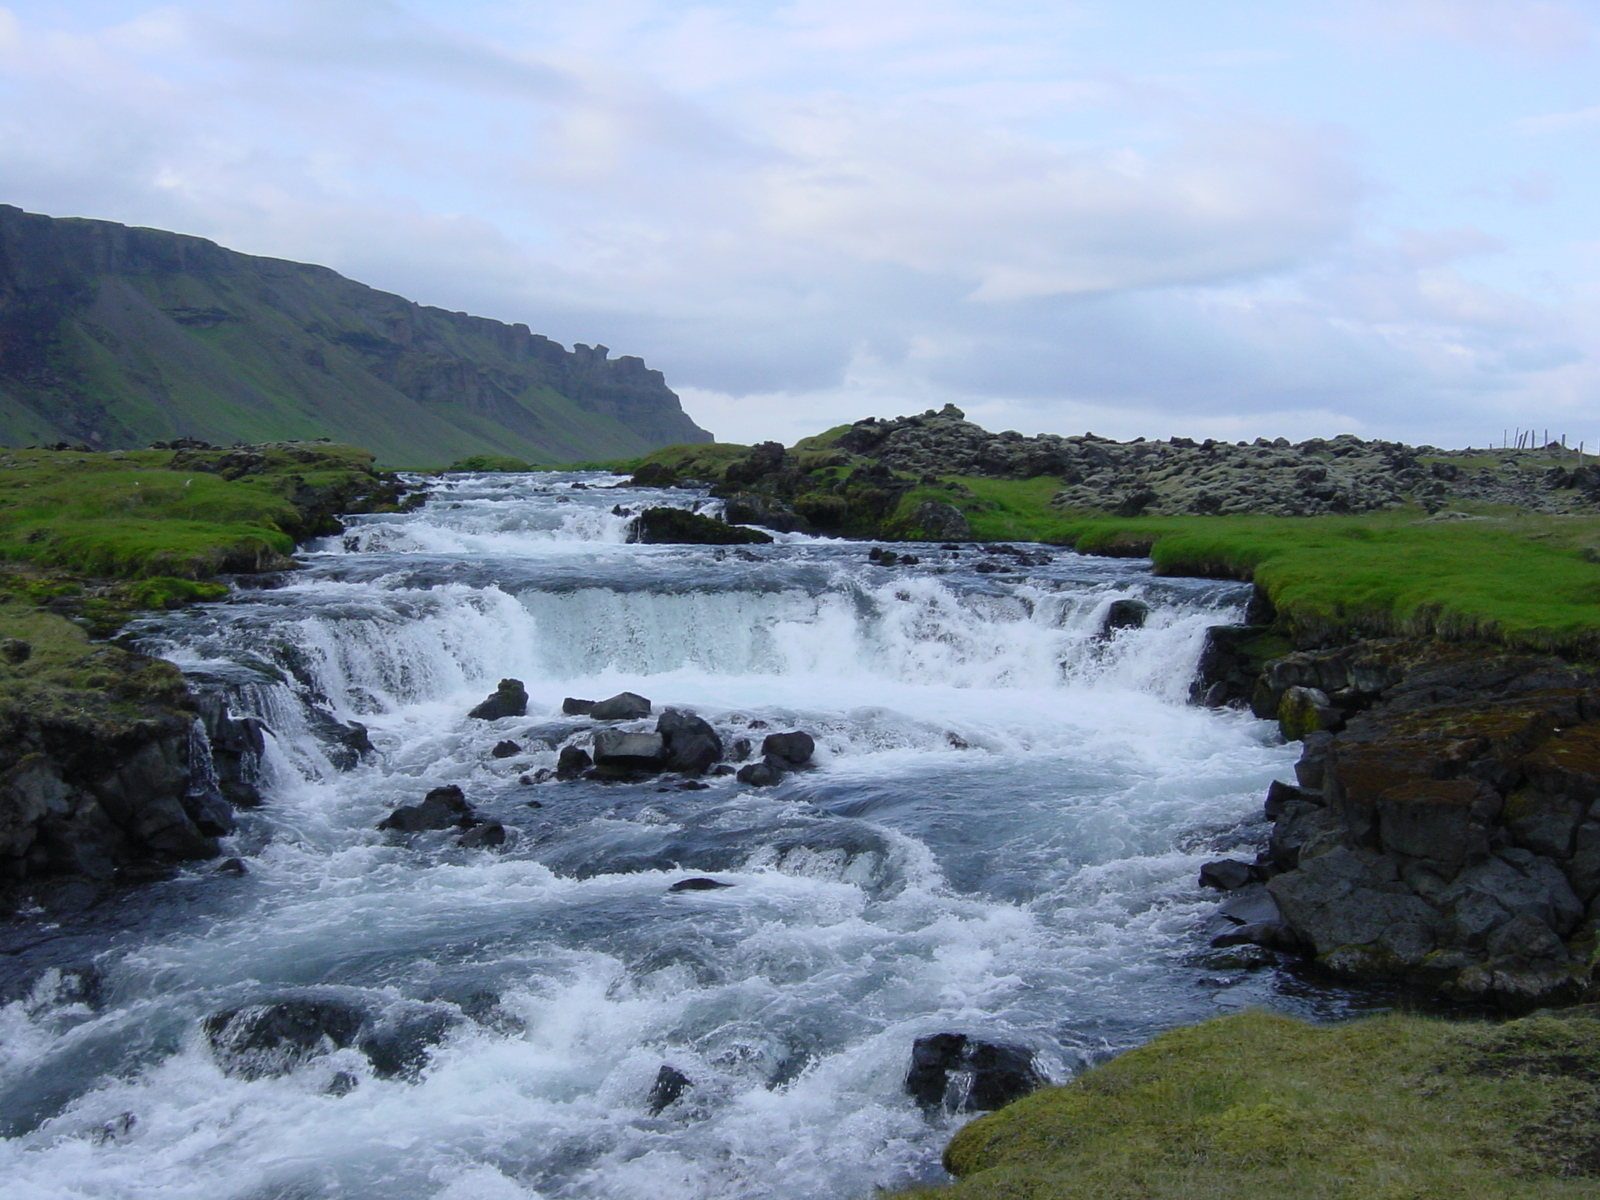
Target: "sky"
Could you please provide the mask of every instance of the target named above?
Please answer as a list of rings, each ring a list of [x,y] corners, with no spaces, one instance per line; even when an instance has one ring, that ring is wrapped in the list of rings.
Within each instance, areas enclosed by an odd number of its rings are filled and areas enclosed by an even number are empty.
[[[1600,446],[1600,0],[795,0],[789,3],[676,3],[669,0],[208,0],[204,3],[79,0],[0,6],[0,201],[50,215],[93,217],[196,234],[241,251],[313,262],[420,302],[521,323],[564,343],[600,343],[660,368],[692,417],[725,441],[792,440],[839,423],[954,404],[991,429],[1133,437],[1301,438],[1346,432],[1443,446],[1492,445],[1517,426]]]

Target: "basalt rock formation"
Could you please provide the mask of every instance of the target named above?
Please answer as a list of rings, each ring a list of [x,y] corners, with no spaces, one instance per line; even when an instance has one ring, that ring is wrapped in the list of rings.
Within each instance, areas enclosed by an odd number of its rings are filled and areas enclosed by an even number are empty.
[[[1261,667],[1249,702],[1258,716],[1277,716],[1286,736],[1304,741],[1295,785],[1275,784],[1266,804],[1273,834],[1250,875],[1265,882],[1268,910],[1233,918],[1243,926],[1218,940],[1299,949],[1338,974],[1357,979],[1401,979],[1458,997],[1515,1005],[1600,999],[1600,671],[1550,657],[1512,654],[1493,647],[1385,639],[1282,655]],[[1220,699],[1203,676],[1196,688]]]
[[[710,441],[686,415],[660,374],[635,357],[609,358],[605,346],[575,345],[571,351],[525,327],[419,305],[344,278],[327,268],[237,253],[200,238],[91,220],[55,219],[0,205],[0,443],[18,445],[80,442],[101,451],[187,437],[222,443],[324,438],[364,446],[389,465],[436,467],[474,455],[512,455],[538,463],[635,456],[662,445]]]

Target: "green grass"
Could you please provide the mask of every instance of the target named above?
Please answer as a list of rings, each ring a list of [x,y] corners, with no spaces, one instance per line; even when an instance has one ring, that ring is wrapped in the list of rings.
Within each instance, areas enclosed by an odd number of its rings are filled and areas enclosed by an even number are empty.
[[[1470,521],[1428,521],[1420,510],[1396,510],[1359,516],[1302,518],[1238,517],[1119,518],[1060,514],[1047,505],[1059,485],[1052,478],[1021,481],[965,478],[955,481],[974,495],[962,504],[977,536],[985,540],[1029,540],[1072,546],[1085,553],[1150,556],[1161,575],[1202,575],[1253,580],[1265,589],[1292,630],[1303,638],[1398,635],[1493,641],[1513,648],[1591,655],[1600,651],[1600,564],[1600,517],[1487,514]]]
[[[301,491],[336,483],[370,467],[372,456],[349,447],[319,446],[308,448],[282,447],[269,452],[263,472],[231,480],[163,450],[111,454],[12,450],[0,457],[0,560],[30,563],[97,577],[201,579],[221,572],[281,564],[292,548],[302,516],[290,499]]]
[[[1600,1169],[1600,1020],[1535,1017],[1495,1027],[1390,1015],[1332,1027],[1317,1027],[1254,1011],[1166,1033],[1061,1087],[1037,1093],[961,1129],[946,1151],[946,1165],[962,1179],[956,1185],[907,1193],[901,1200],[1440,1200],[1563,1200],[1600,1195],[1600,1178],[1577,1172]]]

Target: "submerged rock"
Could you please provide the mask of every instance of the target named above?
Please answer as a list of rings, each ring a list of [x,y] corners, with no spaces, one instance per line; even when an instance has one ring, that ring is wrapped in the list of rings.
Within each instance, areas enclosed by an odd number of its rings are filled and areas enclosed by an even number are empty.
[[[1151,611],[1148,603],[1137,599],[1117,599],[1110,605],[1103,620],[1101,630],[1102,636],[1109,636],[1121,629],[1140,629],[1144,627]]]
[[[767,735],[762,742],[762,754],[770,760],[776,760],[776,765],[790,769],[797,769],[810,763],[815,750],[815,742],[811,734],[801,731],[793,731]]]
[[[722,758],[724,753],[722,740],[710,724],[698,716],[669,707],[658,720],[657,732],[664,740],[667,753],[666,769],[690,775],[702,775]]]
[[[514,679],[502,679],[492,694],[468,713],[469,718],[492,721],[508,717],[519,717],[527,714],[528,696],[522,681]]]
[[[593,719],[601,721],[613,721],[639,719],[651,715],[652,705],[650,700],[635,693],[624,692],[594,704],[588,713]]]
[[[988,1042],[962,1034],[942,1033],[919,1038],[914,1042],[911,1065],[903,1084],[906,1092],[926,1111],[993,1111],[1036,1090],[1048,1083],[1035,1066],[1032,1050],[1019,1045]]]
[[[454,784],[430,790],[419,805],[398,807],[377,826],[381,830],[393,830],[406,833],[446,829],[454,827],[465,828],[474,822],[474,815],[460,788]]]
[[[498,759],[503,758],[514,757],[522,752],[522,746],[513,740],[503,740],[495,745],[491,751],[491,756]]]
[[[692,1085],[692,1079],[669,1065],[663,1065],[659,1070],[647,1100],[650,1116],[656,1116],[679,1099]]]
[[[688,544],[711,545],[766,544],[774,541],[769,534],[673,507],[652,507],[644,510],[631,524],[627,535],[630,542],[649,544]]]
[[[249,1080],[284,1075],[312,1058],[353,1044],[365,1018],[362,1010],[353,1005],[330,999],[292,998],[250,1005],[206,1017],[203,1027],[216,1063],[225,1073]]]
[[[458,840],[459,846],[469,849],[494,849],[505,844],[507,837],[505,828],[499,821],[485,821],[467,830]]]
[[[705,891],[732,887],[736,885],[704,877],[694,877],[676,882],[668,887],[668,892],[673,893],[692,891]]]

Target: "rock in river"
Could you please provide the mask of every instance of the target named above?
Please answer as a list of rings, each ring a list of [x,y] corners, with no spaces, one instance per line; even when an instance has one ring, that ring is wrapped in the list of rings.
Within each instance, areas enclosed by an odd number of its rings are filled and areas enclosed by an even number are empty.
[[[904,1089],[926,1111],[992,1111],[1035,1091],[1047,1082],[1035,1067],[1032,1052],[1024,1046],[988,1042],[962,1034],[942,1033],[918,1038],[914,1044],[910,1069],[904,1081]]]
[[[501,679],[496,691],[469,712],[468,717],[490,721],[513,716],[524,716],[527,710],[528,696],[522,681],[514,679]]]

